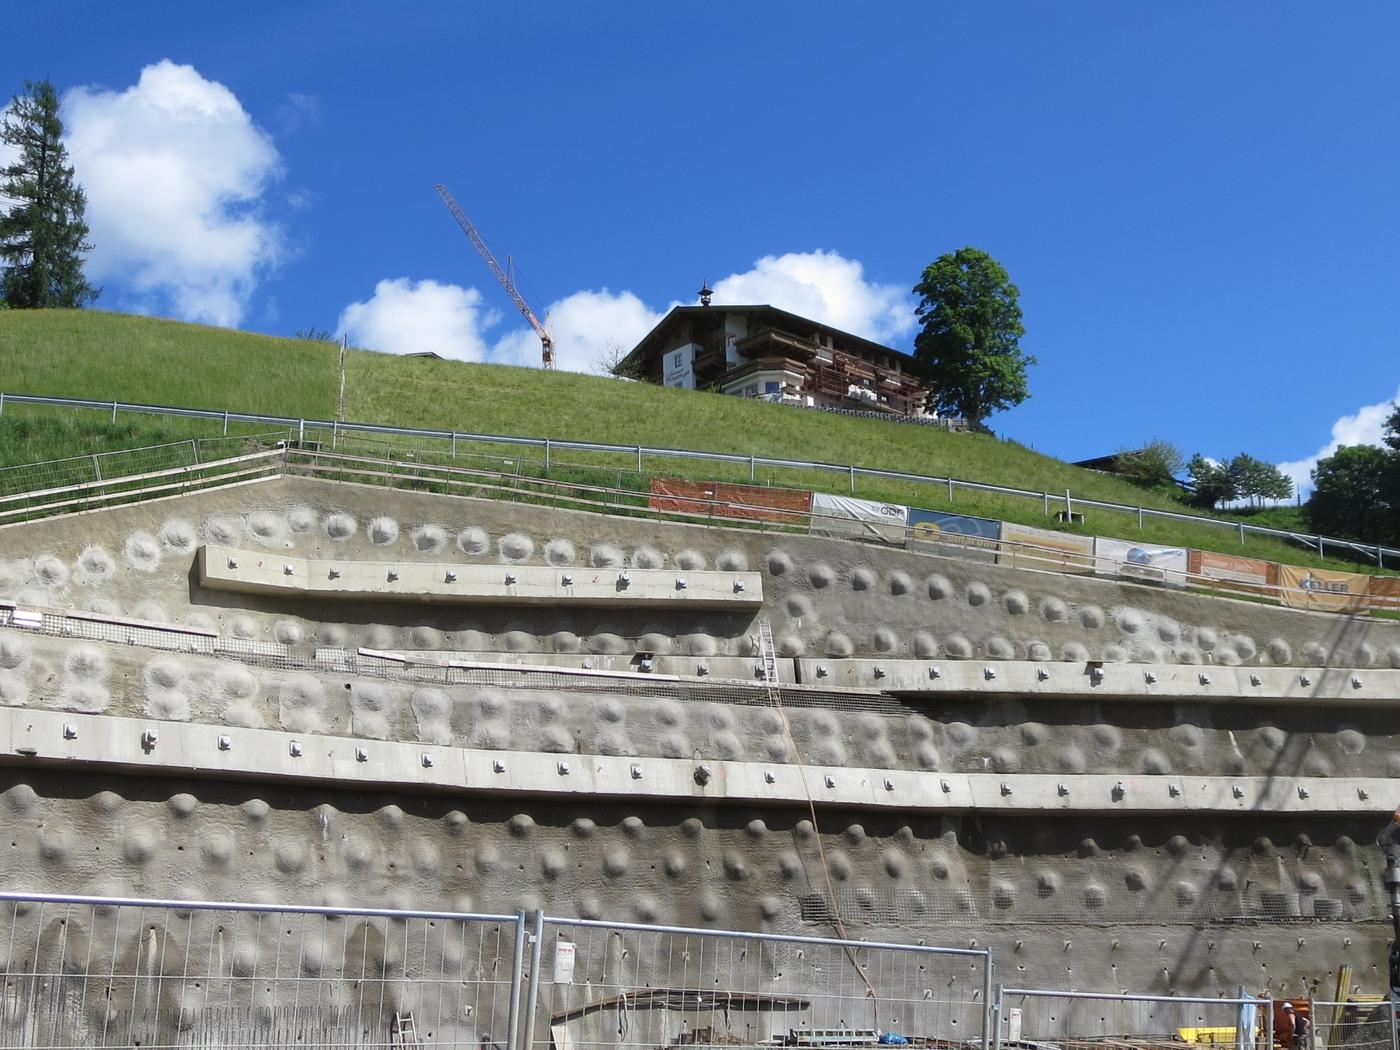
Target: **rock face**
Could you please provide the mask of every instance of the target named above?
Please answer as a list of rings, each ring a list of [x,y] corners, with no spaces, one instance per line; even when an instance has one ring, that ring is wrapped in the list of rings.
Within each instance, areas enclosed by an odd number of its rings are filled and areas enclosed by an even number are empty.
[[[1385,933],[1378,855],[1370,844],[1400,795],[1400,627],[1204,597],[1135,584],[1027,572],[833,540],[669,524],[293,479],[0,529],[0,600],[46,614],[41,630],[17,627],[0,604],[0,737],[8,766],[0,774],[9,847],[0,854],[6,888],[205,899],[511,913],[543,905],[553,915],[827,936],[837,921],[854,937],[991,948],[1009,984],[1154,993],[1232,994],[1241,986],[1297,993],[1352,966],[1362,986],[1379,988]],[[759,573],[764,601],[759,608],[597,607],[314,599],[205,590],[191,570],[203,545],[236,548],[276,568],[293,559],[403,572],[406,565],[528,567],[609,581],[633,571]],[[396,961],[373,924],[343,927],[380,979]],[[774,641],[778,702],[757,681],[765,620]],[[299,965],[353,978],[351,952],[323,952]],[[101,915],[73,916],[71,937],[102,937]],[[33,747],[43,767],[25,768],[23,733],[51,733]],[[237,959],[247,931],[222,946]]]

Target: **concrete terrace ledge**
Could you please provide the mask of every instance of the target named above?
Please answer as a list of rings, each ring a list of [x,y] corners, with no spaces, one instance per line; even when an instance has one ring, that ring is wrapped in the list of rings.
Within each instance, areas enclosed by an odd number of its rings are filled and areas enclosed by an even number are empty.
[[[0,709],[0,764],[18,767],[55,765],[75,773],[99,769],[163,776],[294,782],[470,794],[641,799],[658,803],[699,802],[806,806],[808,798],[825,807],[957,812],[1206,813],[1388,814],[1394,780],[1383,778],[964,773],[786,765],[739,761],[646,758],[463,749],[445,746],[34,710]]]
[[[367,561],[351,559],[312,559],[207,544],[197,551],[195,566],[200,585],[212,590],[303,598],[461,604],[620,607],[684,607],[714,609],[763,605],[762,575],[756,572],[662,570],[658,569],[461,564]]]

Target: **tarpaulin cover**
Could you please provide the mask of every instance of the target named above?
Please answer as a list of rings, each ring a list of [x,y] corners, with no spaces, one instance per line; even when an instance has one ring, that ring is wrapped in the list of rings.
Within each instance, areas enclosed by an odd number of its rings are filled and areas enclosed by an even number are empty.
[[[1189,551],[1188,565],[1191,576],[1228,584],[1234,589],[1250,592],[1266,593],[1277,584],[1277,567],[1274,563],[1241,556],[1193,549]]]
[[[904,506],[814,492],[812,499],[811,534],[870,540],[901,547],[905,545],[908,509]]]
[[[908,514],[909,546],[914,549],[944,553],[972,560],[995,561],[998,552],[1002,523],[996,520],[911,508]]]
[[[1004,522],[1001,531],[1002,548],[997,559],[999,565],[1087,575],[1094,573],[1092,537],[1080,536]]]
[[[1282,565],[1278,569],[1282,603],[1287,606],[1318,611],[1341,612],[1364,609],[1371,580],[1369,576],[1356,573]]]
[[[1096,537],[1094,543],[1096,574],[1165,584],[1170,586],[1185,587],[1188,567],[1188,553],[1186,548],[1167,547],[1108,538]]]

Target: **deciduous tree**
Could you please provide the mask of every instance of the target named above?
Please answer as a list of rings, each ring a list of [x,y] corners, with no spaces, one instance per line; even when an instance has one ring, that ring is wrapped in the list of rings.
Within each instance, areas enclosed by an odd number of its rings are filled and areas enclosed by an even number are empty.
[[[994,412],[1022,403],[1028,396],[1027,367],[1036,363],[1034,358],[1020,352],[1019,339],[1024,334],[1018,289],[1002,265],[985,252],[968,247],[941,256],[927,267],[913,292],[919,297],[917,314],[923,325],[915,340],[915,360],[929,391],[926,406],[941,413],[962,416],[976,427]]]

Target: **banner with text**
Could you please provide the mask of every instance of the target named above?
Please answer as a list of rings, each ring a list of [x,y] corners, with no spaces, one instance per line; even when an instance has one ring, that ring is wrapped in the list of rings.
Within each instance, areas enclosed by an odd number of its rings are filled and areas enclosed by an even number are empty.
[[[908,514],[910,548],[930,553],[943,554],[973,560],[996,561],[1003,523],[995,520],[910,508]]]
[[[794,524],[804,524],[811,509],[812,494],[808,491],[679,479],[654,478],[651,483],[650,509],[721,518]]]
[[[906,542],[906,526],[909,510],[903,506],[815,492],[812,497],[812,514],[810,530],[812,534],[868,540],[903,547]]]
[[[1094,541],[1095,567],[1096,574],[1163,584],[1176,587],[1185,587],[1188,568],[1188,549],[1132,542],[1115,539],[1096,537]]]
[[[998,564],[1011,566],[1072,574],[1090,575],[1094,573],[1093,548],[1093,537],[1080,536],[1006,522],[1002,522],[1001,549],[997,559]]]
[[[1227,584],[1234,590],[1259,593],[1270,593],[1277,581],[1276,566],[1270,562],[1240,556],[1192,549],[1189,553],[1188,563],[1190,575],[1199,578],[1192,582],[1200,583],[1202,579]]]
[[[1356,573],[1278,565],[1278,580],[1283,604],[1289,607],[1319,611],[1338,612],[1356,611],[1365,608],[1371,577]]]
[[[1400,612],[1400,577],[1371,577],[1368,590],[1369,604],[1371,608]]]

